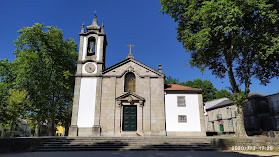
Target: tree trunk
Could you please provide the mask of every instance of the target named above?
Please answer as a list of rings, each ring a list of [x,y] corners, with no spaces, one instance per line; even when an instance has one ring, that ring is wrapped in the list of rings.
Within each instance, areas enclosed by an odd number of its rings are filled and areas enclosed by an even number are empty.
[[[38,137],[39,135],[39,124],[36,124],[35,129],[35,136]]]
[[[13,124],[13,122],[11,123],[10,132],[14,131],[13,130],[14,122]]]
[[[55,136],[56,131],[54,123],[54,119],[52,119],[51,126],[51,136]]]
[[[244,119],[244,106],[242,105],[237,105],[237,111],[238,113],[236,119],[236,126],[235,135],[238,137],[248,137],[245,130]]]
[[[7,136],[6,128],[5,130],[4,127],[1,135],[1,138],[3,138]]]

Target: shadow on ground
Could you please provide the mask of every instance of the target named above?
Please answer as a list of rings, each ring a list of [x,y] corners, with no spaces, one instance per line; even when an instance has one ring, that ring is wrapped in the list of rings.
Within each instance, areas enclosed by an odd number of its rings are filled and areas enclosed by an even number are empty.
[[[235,152],[227,152],[209,151],[211,152],[205,151],[153,151],[102,151],[76,151],[74,152],[35,152],[17,153],[1,154],[1,157],[54,157],[62,157],[60,156],[75,157],[79,156],[82,157],[92,157],[90,156],[99,157],[249,157],[268,156],[274,156],[272,157],[279,156],[273,154],[267,153],[260,155],[253,155],[243,154]]]

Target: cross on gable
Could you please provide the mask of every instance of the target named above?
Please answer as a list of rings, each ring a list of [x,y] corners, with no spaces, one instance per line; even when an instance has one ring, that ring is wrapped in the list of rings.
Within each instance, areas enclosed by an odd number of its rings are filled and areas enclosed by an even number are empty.
[[[97,18],[97,12],[98,11],[94,10],[94,17]]]
[[[136,46],[129,44],[131,45],[126,45],[126,47],[130,47],[130,55],[131,53],[131,47],[135,47]]]

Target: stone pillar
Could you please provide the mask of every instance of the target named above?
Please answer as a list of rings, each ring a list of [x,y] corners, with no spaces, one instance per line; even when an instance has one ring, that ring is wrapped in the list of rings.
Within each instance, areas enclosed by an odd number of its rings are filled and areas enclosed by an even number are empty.
[[[142,90],[142,93],[144,93],[144,97],[146,101],[145,102],[144,104],[142,116],[143,116],[143,129],[144,135],[150,135],[151,133],[151,92],[150,77],[146,77],[141,80],[143,84],[141,84],[141,87],[145,90]]]
[[[100,136],[101,132],[100,122],[101,106],[102,90],[102,77],[98,77],[97,79],[96,94],[95,110],[94,119],[94,124],[92,130],[92,132],[93,136]]]
[[[114,126],[115,124],[115,129],[114,134],[117,136],[121,136],[121,124],[122,126],[121,121],[121,115],[122,117],[121,112],[122,106],[121,101],[116,101],[115,114],[115,122]]]
[[[139,101],[139,104],[137,104],[137,134],[138,132],[141,136],[143,133],[143,114],[142,116],[143,110],[143,101]]]
[[[79,103],[80,91],[81,77],[76,77],[75,80],[74,97],[72,111],[71,125],[69,129],[69,135],[67,136],[72,137],[78,136],[78,132],[77,121],[78,115]]]
[[[99,36],[99,40],[100,44],[98,45],[101,47],[98,47],[98,53],[99,57],[98,55],[99,59],[98,61],[100,61],[105,62],[103,60],[104,50],[103,52],[104,40],[104,36]]]
[[[84,24],[82,27],[82,31],[80,35],[79,55],[78,57],[77,66],[77,70],[75,78],[74,96],[72,111],[71,125],[69,128],[69,132],[68,136],[71,137],[79,136],[78,135],[78,129],[77,124],[78,112],[79,106],[80,88],[81,81],[82,69],[82,61],[81,63],[83,52],[84,36],[82,35],[84,32]]]

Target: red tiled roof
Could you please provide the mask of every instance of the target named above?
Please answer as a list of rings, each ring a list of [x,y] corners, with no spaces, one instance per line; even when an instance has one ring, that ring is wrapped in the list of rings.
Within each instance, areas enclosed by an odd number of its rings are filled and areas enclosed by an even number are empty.
[[[195,88],[179,85],[177,84],[167,84],[166,86],[165,84],[164,90],[167,91],[190,91],[197,92],[201,92],[204,90]]]

